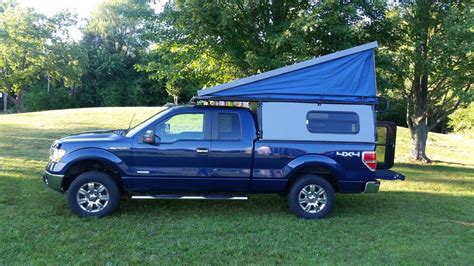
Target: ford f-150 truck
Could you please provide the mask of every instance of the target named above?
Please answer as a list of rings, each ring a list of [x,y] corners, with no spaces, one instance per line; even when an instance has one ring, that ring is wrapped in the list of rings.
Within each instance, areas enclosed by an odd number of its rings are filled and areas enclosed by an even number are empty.
[[[224,107],[198,105],[180,106],[166,109],[131,129],[85,133],[66,137],[54,142],[51,148],[51,159],[46,167],[43,178],[44,182],[53,189],[66,193],[69,208],[78,215],[103,217],[117,210],[122,195],[129,195],[133,199],[247,199],[248,194],[275,193],[286,195],[289,207],[299,218],[324,218],[334,206],[336,193],[378,192],[381,179],[404,179],[403,175],[390,171],[394,161],[396,126],[392,123],[377,123],[375,117],[375,88],[365,72],[356,71],[338,72],[348,83],[337,93],[333,90],[318,89],[319,83],[312,84],[309,91],[305,84],[315,79],[319,82],[328,78],[323,69],[336,59],[345,60],[352,56],[360,57],[364,67],[373,67],[370,54],[365,52],[375,47],[371,45],[330,57],[321,57],[309,62],[304,62],[273,72],[265,73],[212,88],[199,91],[197,99],[205,102],[241,100],[256,103],[256,108]],[[290,93],[281,91],[287,88],[283,84],[292,84]],[[295,83],[289,73],[294,75],[299,84]],[[327,83],[337,86],[332,79]]]

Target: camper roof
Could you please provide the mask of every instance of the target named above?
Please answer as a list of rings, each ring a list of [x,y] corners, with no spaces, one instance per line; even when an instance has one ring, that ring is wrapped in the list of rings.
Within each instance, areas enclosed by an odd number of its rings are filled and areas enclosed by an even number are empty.
[[[374,50],[377,46],[377,41],[362,45],[280,68],[205,89],[199,90],[197,100],[219,100],[242,101],[289,101],[320,102],[376,103],[376,88]]]

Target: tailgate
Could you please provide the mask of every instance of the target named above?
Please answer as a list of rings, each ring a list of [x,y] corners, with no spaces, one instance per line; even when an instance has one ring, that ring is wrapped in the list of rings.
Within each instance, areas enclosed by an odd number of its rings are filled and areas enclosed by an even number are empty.
[[[391,180],[405,180],[405,176],[397,172],[389,170],[383,169],[379,169],[375,171],[375,177],[376,179]]]

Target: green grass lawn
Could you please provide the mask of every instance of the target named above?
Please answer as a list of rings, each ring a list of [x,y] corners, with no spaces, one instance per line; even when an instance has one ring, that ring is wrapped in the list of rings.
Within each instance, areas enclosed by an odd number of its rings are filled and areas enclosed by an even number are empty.
[[[53,140],[67,134],[96,129],[126,128],[134,112],[135,123],[157,112],[161,108],[94,108],[7,115],[0,115],[0,264],[23,263],[45,264],[84,263],[100,264],[111,263],[153,263],[260,264],[267,263],[302,264],[317,263],[334,264],[455,264],[474,265],[474,154],[474,140],[457,136],[430,134],[428,153],[435,162],[427,166],[410,163],[406,157],[409,147],[408,131],[402,128],[398,129],[397,162],[394,169],[406,175],[407,181],[383,181],[379,194],[338,195],[336,207],[326,220],[304,220],[296,218],[287,207],[285,198],[274,195],[251,196],[248,201],[185,201],[171,200],[141,201],[123,200],[119,209],[113,216],[101,219],[81,219],[72,214],[67,207],[64,196],[47,188],[41,181],[43,168],[47,162],[49,148]]]

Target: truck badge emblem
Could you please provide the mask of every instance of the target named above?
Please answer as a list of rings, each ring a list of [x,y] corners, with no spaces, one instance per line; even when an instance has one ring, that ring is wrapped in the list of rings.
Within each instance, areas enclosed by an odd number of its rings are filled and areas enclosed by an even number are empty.
[[[336,152],[337,157],[338,156],[347,157],[360,157],[360,152],[350,152],[345,151],[341,152]]]

